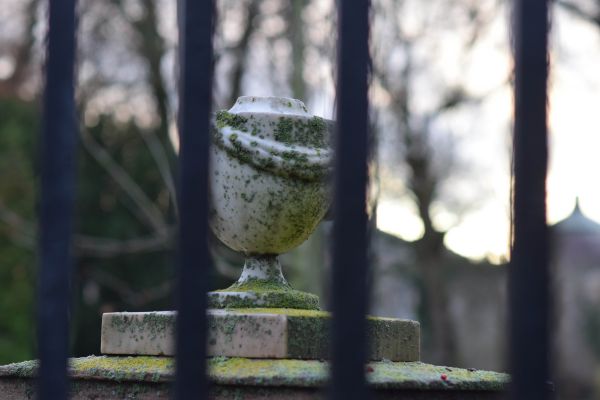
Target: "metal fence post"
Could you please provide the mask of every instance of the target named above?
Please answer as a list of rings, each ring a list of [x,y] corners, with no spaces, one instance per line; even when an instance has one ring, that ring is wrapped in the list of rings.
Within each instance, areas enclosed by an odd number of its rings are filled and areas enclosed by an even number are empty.
[[[332,399],[368,399],[368,392],[365,381],[365,367],[367,340],[366,333],[367,289],[367,219],[366,210],[368,139],[368,106],[369,28],[369,0],[344,1],[337,1],[339,19],[337,99],[338,99],[335,168],[335,192],[333,206],[334,222],[333,235],[333,308]]]
[[[517,0],[514,5],[515,104],[514,145],[514,237],[509,277],[510,289],[510,323],[512,390],[513,399],[548,399],[549,356],[550,348],[549,332],[550,298],[549,280],[548,231],[546,221],[545,184],[547,169],[547,131],[546,120],[548,67],[547,62],[548,0]]]
[[[213,48],[212,43],[214,5],[212,1],[179,0],[180,55],[179,120],[180,149],[179,226],[179,258],[177,300],[178,311],[176,341],[176,371],[175,398],[184,400],[195,399],[204,399],[208,397],[208,384],[206,376],[206,309],[210,259],[208,245],[208,199],[209,121],[211,109]]]
[[[77,137],[74,96],[75,15],[75,0],[50,0],[49,5],[49,27],[47,39],[47,51],[43,113],[43,126],[41,138],[41,184],[39,216],[39,240],[38,327],[38,350],[40,361],[38,384],[38,398],[55,400],[66,399],[68,395],[67,365],[68,351],[71,258],[71,245],[75,190],[75,156]]]

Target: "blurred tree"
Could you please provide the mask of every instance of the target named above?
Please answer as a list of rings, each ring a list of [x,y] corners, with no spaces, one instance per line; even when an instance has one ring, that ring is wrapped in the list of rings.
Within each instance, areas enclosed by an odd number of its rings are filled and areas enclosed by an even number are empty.
[[[572,13],[574,15],[582,19],[583,20],[595,25],[600,28],[600,1],[596,0],[558,0],[556,4]]]
[[[472,205],[477,199],[444,190],[451,177],[464,172],[458,164],[457,148],[450,131],[440,132],[439,121],[456,111],[477,105],[481,99],[478,95],[470,93],[462,76],[453,76],[447,72],[438,50],[453,33],[459,47],[453,61],[463,65],[470,50],[478,40],[480,32],[496,14],[498,4],[494,2],[447,1],[416,4],[412,1],[378,0],[373,3],[374,20],[373,77],[373,95],[378,117],[377,128],[380,139],[388,148],[383,150],[383,158],[392,181],[402,177],[403,192],[394,194],[409,197],[414,204],[423,227],[422,236],[415,242],[416,262],[420,270],[420,282],[422,289],[423,312],[420,319],[423,324],[426,355],[429,361],[446,365],[456,362],[457,354],[455,332],[448,308],[448,295],[445,283],[449,253],[443,242],[448,228],[442,229],[436,223],[434,208],[441,205],[458,219],[467,204]],[[394,145],[392,155],[388,146],[391,141]],[[396,170],[389,171],[391,164]]]

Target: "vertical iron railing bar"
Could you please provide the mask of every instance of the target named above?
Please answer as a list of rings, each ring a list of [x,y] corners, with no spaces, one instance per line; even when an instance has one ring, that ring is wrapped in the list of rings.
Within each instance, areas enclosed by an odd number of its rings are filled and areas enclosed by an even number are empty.
[[[183,400],[208,398],[208,383],[206,375],[206,333],[207,327],[206,314],[209,271],[211,263],[208,246],[208,185],[210,114],[211,110],[213,51],[212,44],[214,5],[213,1],[180,0],[178,6],[180,54],[179,111],[180,158],[179,193],[179,253],[177,289],[176,371],[175,398]]]
[[[549,356],[550,349],[549,328],[550,303],[548,230],[546,220],[546,181],[548,152],[547,147],[547,122],[548,30],[549,20],[547,0],[515,0],[514,8],[515,106],[514,141],[514,237],[509,278],[510,288],[510,318],[512,398],[532,400],[548,398]]]
[[[337,1],[339,19],[337,95],[337,128],[335,148],[335,191],[333,205],[334,220],[333,235],[333,276],[332,280],[333,294],[332,308],[333,312],[332,332],[333,336],[331,394],[333,399],[368,399],[368,390],[365,382],[367,290],[367,216],[366,212],[368,141],[368,91],[369,41],[369,0],[353,0],[349,1]]]
[[[41,136],[41,161],[40,166],[41,180],[39,226],[39,263],[37,335],[40,364],[38,380],[38,399],[65,400],[68,395],[67,363],[68,357],[69,316],[71,259],[71,246],[75,192],[75,157],[77,138],[74,93],[75,32],[76,28],[75,0],[51,0],[48,7],[49,23],[47,38],[47,55],[45,67],[45,84],[43,110],[43,126]]]

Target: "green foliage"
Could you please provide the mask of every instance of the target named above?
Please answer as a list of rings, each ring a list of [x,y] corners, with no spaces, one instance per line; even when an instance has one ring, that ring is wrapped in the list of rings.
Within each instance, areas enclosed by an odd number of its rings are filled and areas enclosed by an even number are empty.
[[[0,100],[0,207],[0,253],[0,364],[28,359],[35,357],[35,209],[37,180],[35,173],[36,139],[39,134],[38,105],[17,100]],[[170,309],[171,280],[173,268],[171,248],[156,251],[102,258],[75,251],[75,263],[73,276],[72,339],[74,355],[87,355],[99,352],[101,314],[108,311]],[[110,174],[87,151],[80,151],[77,208],[75,233],[102,239],[123,240],[147,237],[155,232],[140,218],[138,208]],[[168,225],[174,226],[171,200],[157,167],[141,135],[149,133],[133,123],[117,124],[111,116],[102,116],[87,132],[126,172],[163,214]],[[18,220],[6,221],[7,212]]]
[[[27,237],[18,226],[10,226],[0,222],[0,364],[31,358],[33,354],[34,332],[34,254],[26,248],[14,245],[14,241],[29,241],[33,239],[31,236]],[[36,117],[36,108],[35,104],[14,100],[0,100],[0,205],[13,211],[23,218],[30,220],[34,213],[34,198],[35,176],[32,162],[35,146],[36,133],[38,129],[38,121]]]
[[[77,270],[74,288],[75,301],[78,306],[74,314],[74,355],[98,354],[99,348],[101,313],[113,311],[136,311],[169,309],[171,291],[169,285],[173,272],[172,250],[166,249],[107,258],[80,255],[77,260]],[[139,208],[108,172],[87,151],[82,151],[79,163],[80,178],[78,184],[78,218],[77,231],[81,234],[99,238],[108,238],[122,241],[147,237],[154,234],[153,229],[143,222]],[[169,194],[153,159],[144,142],[142,135],[148,133],[132,122],[119,124],[110,116],[102,115],[94,126],[88,127],[87,133],[108,152],[117,164],[121,166],[160,211],[168,225],[174,224]]]

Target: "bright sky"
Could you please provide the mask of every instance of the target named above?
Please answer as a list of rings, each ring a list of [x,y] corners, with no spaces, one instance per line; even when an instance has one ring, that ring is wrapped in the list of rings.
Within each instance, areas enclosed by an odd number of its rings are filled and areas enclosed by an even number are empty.
[[[600,140],[598,107],[600,100],[600,29],[575,19],[565,12],[558,9],[554,15],[552,37],[549,122],[551,134],[550,164],[548,180],[548,221],[554,223],[568,216],[572,210],[576,196],[580,197],[583,212],[593,219],[600,220]],[[476,125],[484,128],[477,138],[476,150],[469,154],[484,169],[483,179],[493,183],[491,195],[484,201],[469,209],[449,231],[445,243],[455,252],[474,259],[488,258],[492,262],[500,262],[506,258],[508,250],[509,217],[508,210],[508,173],[505,137],[507,130],[506,117],[510,116],[512,105],[511,92],[501,89],[484,102]],[[378,228],[407,240],[414,240],[420,237],[423,228],[410,200],[384,197],[378,207]],[[506,50],[485,42],[476,58],[481,63],[468,72],[470,81],[483,86],[487,80],[511,66]],[[507,40],[507,33],[502,24],[495,24],[490,41]]]

